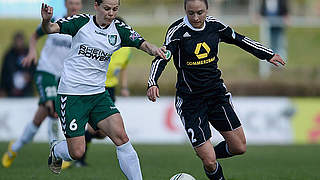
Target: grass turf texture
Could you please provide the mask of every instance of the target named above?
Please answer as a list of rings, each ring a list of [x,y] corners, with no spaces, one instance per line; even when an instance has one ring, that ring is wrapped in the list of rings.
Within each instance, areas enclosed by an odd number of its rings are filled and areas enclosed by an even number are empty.
[[[320,156],[319,151],[320,145],[302,145],[300,146],[249,146],[245,155],[220,161],[223,166],[225,176],[229,180],[319,180],[320,176],[319,165]],[[54,175],[48,170],[47,163],[49,148],[47,143],[33,143],[25,146],[20,152],[11,167],[7,169],[0,167],[0,179],[3,180],[22,180],[31,179],[36,180],[44,179],[48,180],[55,179],[108,179],[117,180],[126,179],[119,168],[114,146],[102,144],[91,144],[88,154],[88,162],[89,166],[81,169],[73,167],[64,171],[59,175]],[[140,159],[143,175],[145,180],[169,180],[171,176],[179,172],[185,172],[191,174],[198,180],[206,179],[202,168],[201,161],[197,158],[190,145],[134,145]],[[8,142],[0,142],[0,153],[3,154],[7,148]]]

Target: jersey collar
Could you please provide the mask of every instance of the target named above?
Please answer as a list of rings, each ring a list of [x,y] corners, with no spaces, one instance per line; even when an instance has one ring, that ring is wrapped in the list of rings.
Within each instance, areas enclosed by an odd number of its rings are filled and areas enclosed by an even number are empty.
[[[98,27],[100,29],[107,29],[110,25],[109,23],[109,25],[105,27],[101,27],[96,21],[96,16],[93,16],[93,21],[97,28]]]
[[[186,15],[183,20],[186,25],[191,29],[194,31],[200,31],[204,30],[206,26],[206,22],[204,20],[204,26],[201,28],[194,28],[189,21]]]

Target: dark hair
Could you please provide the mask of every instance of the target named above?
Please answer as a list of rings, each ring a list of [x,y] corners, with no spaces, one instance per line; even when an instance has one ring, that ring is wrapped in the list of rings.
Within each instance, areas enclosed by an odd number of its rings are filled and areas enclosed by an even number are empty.
[[[102,0],[95,0],[96,3],[97,1],[98,6],[104,1]],[[120,6],[120,0],[118,0],[119,4]]]
[[[25,37],[23,32],[22,31],[18,31],[14,34],[13,38],[15,42],[17,39],[24,39]]]
[[[198,1],[203,1],[205,3],[206,7],[207,10],[208,8],[208,0],[200,0]],[[192,1],[190,0],[184,0],[184,8],[186,11],[186,5],[188,1]],[[194,1],[195,0],[193,0],[193,1]]]

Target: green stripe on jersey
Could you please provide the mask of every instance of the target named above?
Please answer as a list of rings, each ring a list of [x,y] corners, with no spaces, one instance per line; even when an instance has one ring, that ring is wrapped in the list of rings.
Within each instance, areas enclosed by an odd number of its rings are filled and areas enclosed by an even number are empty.
[[[126,24],[122,21],[117,20],[113,20],[115,21],[115,25],[117,29],[121,39],[121,47],[133,47],[140,48],[141,44],[145,41],[144,40],[137,32],[132,29],[132,27]]]
[[[68,34],[74,36],[76,35],[79,30],[80,29],[86,24],[90,21],[90,16],[86,14],[78,14],[80,15],[75,15],[65,18],[58,20],[57,24],[58,23],[60,27],[60,33],[64,34]]]

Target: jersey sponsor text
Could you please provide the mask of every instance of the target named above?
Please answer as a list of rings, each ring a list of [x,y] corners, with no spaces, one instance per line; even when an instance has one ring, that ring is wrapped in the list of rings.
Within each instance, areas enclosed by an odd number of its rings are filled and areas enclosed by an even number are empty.
[[[92,47],[87,46],[83,44],[79,46],[81,47],[80,48],[78,54],[78,55],[82,55],[88,58],[89,58],[101,61],[108,61],[110,58],[112,54],[107,53],[102,50]]]
[[[186,62],[188,66],[199,65],[207,64],[212,62],[216,59],[215,58],[211,58],[209,59],[198,61],[190,61]]]

